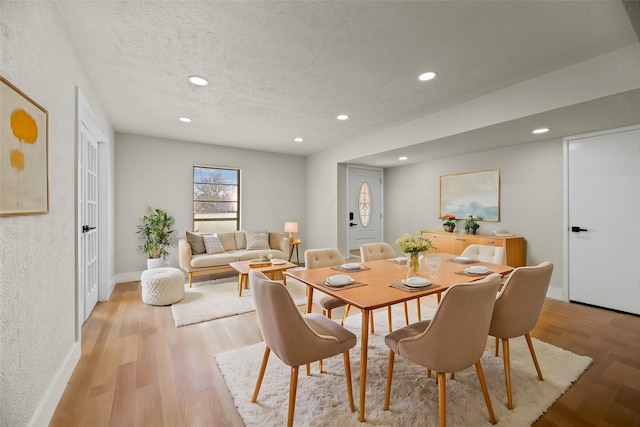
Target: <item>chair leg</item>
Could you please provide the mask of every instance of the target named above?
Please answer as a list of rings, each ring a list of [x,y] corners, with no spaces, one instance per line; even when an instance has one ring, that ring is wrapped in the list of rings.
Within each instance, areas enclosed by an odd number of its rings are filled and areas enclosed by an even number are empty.
[[[390,402],[390,395],[392,380],[393,371],[394,363],[394,352],[390,350],[388,360],[387,378],[386,383],[385,396],[383,408],[384,411],[388,411]]]
[[[326,317],[328,317],[330,320],[332,317],[332,311],[331,309],[327,309],[326,312],[327,312]]]
[[[452,372],[450,375],[450,379],[453,380],[455,379],[455,372]]]
[[[507,397],[507,406],[509,410],[513,409],[512,390],[511,385],[510,364],[510,360],[509,339],[502,339],[503,349],[503,359],[505,374],[505,378]]]
[[[499,344],[500,338],[496,337],[495,338],[495,356],[498,357],[499,355]]]
[[[475,364],[477,373],[480,383],[485,401],[489,414],[491,423],[494,424],[497,422],[493,411],[491,402],[487,387],[485,378],[481,364],[479,359]]]
[[[529,333],[528,332],[525,336],[534,364],[540,381],[543,381],[543,378],[541,370],[537,360],[532,341]]]
[[[294,414],[296,397],[297,390],[298,370],[299,366],[294,366],[296,367],[291,367],[290,385],[289,394],[289,399],[288,418],[287,427],[292,427],[293,425]]]
[[[306,375],[309,376],[311,375],[310,368],[310,364],[308,364],[310,363],[306,364]]]
[[[432,372],[432,370],[428,368],[427,371],[427,377],[430,378],[431,378]]]
[[[388,306],[388,314],[387,312],[388,318],[388,325],[389,333],[391,333],[393,328],[392,325],[392,311],[391,306]],[[405,307],[406,309],[406,306]]]
[[[408,325],[409,325],[409,319],[408,308],[408,304],[405,300],[405,302],[403,302],[405,318],[405,324]]]
[[[269,357],[270,353],[270,348],[265,346],[265,349],[261,366],[252,399],[252,403],[256,403],[259,392],[264,375]]]
[[[439,413],[440,427],[446,427],[446,374],[438,372],[437,374],[438,386]]]
[[[417,311],[418,321],[421,321],[421,311],[420,298],[418,298],[416,299]],[[407,325],[409,324],[407,320]]]
[[[375,333],[374,320],[374,315],[373,311],[371,311],[369,321],[370,319],[370,325],[369,330],[370,328],[370,333]]]
[[[354,412],[355,408],[353,394],[352,382],[350,362],[349,352],[348,350],[343,353],[344,364],[346,381],[348,397],[351,411]]]
[[[345,307],[345,308],[341,322],[341,325],[344,326],[344,322],[346,319],[348,315],[351,305],[349,304],[348,303]]]
[[[321,375],[323,372],[323,360],[321,359],[317,362],[319,362],[319,369]]]

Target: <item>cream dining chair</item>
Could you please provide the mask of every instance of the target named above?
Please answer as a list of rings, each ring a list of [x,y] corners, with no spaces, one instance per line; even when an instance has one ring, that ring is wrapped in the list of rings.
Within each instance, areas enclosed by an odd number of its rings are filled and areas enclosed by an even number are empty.
[[[319,313],[302,314],[299,310],[286,287],[279,283],[268,279],[262,272],[251,270],[249,276],[251,291],[263,337],[266,345],[261,366],[252,399],[252,403],[256,403],[271,351],[273,351],[282,362],[291,367],[290,380],[288,417],[287,426],[293,426],[299,366],[340,354],[343,355],[348,398],[351,411],[355,410],[353,396],[349,352],[356,344],[357,338],[353,333]],[[271,391],[279,393],[280,389]]]
[[[504,265],[506,265],[506,252],[504,247],[499,247],[488,245],[471,244],[465,248],[460,256],[466,257],[483,262]]]
[[[547,293],[553,269],[553,264],[549,262],[543,262],[537,266],[521,267],[514,269],[506,280],[502,289],[497,297],[489,330],[489,335],[496,337],[496,356],[498,356],[499,348],[498,341],[502,339],[503,358],[507,396],[507,407],[512,410],[513,406],[510,365],[509,339],[524,335],[540,381],[544,380],[535,353],[530,334],[537,322]]]
[[[377,242],[375,243],[368,243],[360,245],[361,262],[365,263],[371,261],[395,258],[397,256],[393,248],[388,244],[384,242]],[[388,306],[388,324],[389,332],[392,332],[392,311],[391,306]],[[408,307],[406,302],[404,302],[405,321],[407,325],[409,324]],[[418,320],[420,320],[420,301],[418,297],[416,300],[418,308]]]
[[[454,285],[444,292],[442,299],[432,319],[415,323],[393,332],[385,337],[385,343],[390,349],[388,361],[388,370],[383,410],[389,410],[390,397],[395,353],[415,363],[435,371],[438,388],[440,426],[446,426],[446,373],[454,373],[475,364],[476,371],[478,376],[491,422],[496,423],[480,359],[484,352],[490,323],[497,292],[501,283],[501,277],[497,274],[491,274],[485,278],[472,283]]]
[[[308,270],[309,269],[338,266],[346,263],[340,252],[335,249],[329,248],[325,248],[323,249],[309,249],[304,252],[305,266]],[[313,295],[313,303],[320,307],[325,315],[331,319],[332,310],[346,305],[346,303],[340,300],[318,290],[314,290]]]

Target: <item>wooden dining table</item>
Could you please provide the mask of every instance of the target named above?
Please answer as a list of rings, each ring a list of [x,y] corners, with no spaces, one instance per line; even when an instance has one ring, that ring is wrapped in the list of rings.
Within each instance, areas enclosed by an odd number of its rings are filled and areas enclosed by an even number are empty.
[[[464,273],[467,267],[480,265],[485,266],[492,272],[505,276],[512,271],[514,267],[473,261],[473,264],[462,264],[454,261],[455,255],[440,253],[427,255],[441,258],[441,263],[436,272],[437,278],[431,278],[427,268],[422,261],[417,275],[431,280],[431,285],[416,291],[409,291],[392,287],[391,284],[400,282],[407,277],[407,265],[388,260],[380,260],[363,263],[363,269],[352,271],[337,271],[340,266],[290,271],[286,271],[285,275],[296,279],[308,285],[307,312],[311,312],[314,289],[323,292],[361,310],[362,316],[360,367],[360,393],[359,420],[364,423],[365,415],[365,406],[369,326],[370,317],[373,310],[404,302],[418,298],[441,293],[454,284],[471,282],[484,278],[486,275]],[[327,278],[337,274],[349,274],[356,283],[352,286],[341,288],[330,287],[323,283]]]

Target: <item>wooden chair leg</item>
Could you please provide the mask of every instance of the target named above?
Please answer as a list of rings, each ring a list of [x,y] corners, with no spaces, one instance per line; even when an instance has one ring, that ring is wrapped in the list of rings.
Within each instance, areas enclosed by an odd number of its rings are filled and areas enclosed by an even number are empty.
[[[390,334],[393,330],[392,323],[392,311],[391,306],[388,306],[387,314],[388,320],[388,328]],[[406,306],[405,307],[406,309]]]
[[[345,308],[341,322],[341,325],[344,326],[344,323],[347,317],[351,306],[349,305],[351,304],[347,304],[345,307]]]
[[[485,401],[489,414],[490,420],[492,424],[496,424],[496,419],[493,410],[484,375],[480,360],[478,360],[475,364],[476,369],[482,390]]]
[[[389,353],[388,361],[387,378],[386,383],[385,396],[383,408],[384,411],[388,411],[390,402],[390,395],[392,380],[393,371],[394,363],[394,352],[390,350]]]
[[[431,378],[432,372],[432,370],[431,369],[427,369],[427,377],[430,378]]]
[[[309,376],[311,375],[310,368],[310,364],[308,364],[310,363],[306,364],[306,375]]]
[[[369,330],[370,328],[370,333],[375,333],[374,320],[374,313],[375,312],[371,311],[369,319],[370,321],[370,325]]]
[[[251,402],[256,403],[259,392],[264,375],[269,357],[270,353],[270,348],[266,346],[264,351],[263,358],[259,374],[254,391]]]
[[[291,367],[290,385],[289,394],[289,401],[288,418],[287,427],[292,427],[293,425],[294,414],[296,397],[297,390],[298,370],[299,366],[294,366],[296,367]]]
[[[437,295],[437,303],[439,304],[441,300],[441,292],[438,292]]]
[[[439,409],[439,418],[441,427],[446,427],[446,374],[438,372],[437,374],[438,384]]]
[[[525,336],[534,364],[540,381],[543,381],[543,378],[541,370],[539,365],[537,359],[533,345],[529,332]]]
[[[498,357],[499,355],[499,344],[500,338],[496,337],[495,340],[495,356]]]
[[[353,395],[352,382],[350,362],[349,352],[348,350],[343,353],[344,364],[346,381],[348,397],[351,411],[354,412],[355,408]]]
[[[455,379],[455,372],[452,372],[450,375],[450,379],[453,380]]]
[[[510,360],[509,339],[502,339],[503,351],[503,359],[505,374],[505,378],[507,397],[507,406],[509,410],[513,409],[512,391],[511,386],[510,364]]]
[[[326,316],[327,317],[330,319],[332,318],[332,309],[327,309],[326,312],[327,313]]]
[[[417,311],[418,321],[421,321],[421,311],[420,298],[418,298],[416,299]],[[408,326],[408,323],[407,324]]]
[[[318,361],[319,363],[319,367],[320,373],[323,373],[323,361],[322,359]]]
[[[409,325],[409,319],[408,308],[408,304],[405,300],[405,302],[403,302],[405,318],[405,324],[408,325]]]

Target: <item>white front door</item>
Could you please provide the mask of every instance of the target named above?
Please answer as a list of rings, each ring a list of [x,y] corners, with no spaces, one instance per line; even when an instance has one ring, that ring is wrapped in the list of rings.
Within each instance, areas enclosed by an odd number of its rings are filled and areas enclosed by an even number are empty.
[[[354,254],[359,254],[359,248],[362,243],[382,242],[382,170],[348,166],[348,235],[349,253]]]
[[[84,300],[84,321],[88,318],[97,302],[99,290],[98,281],[98,167],[98,141],[83,121],[79,128],[79,216],[81,228],[79,238],[79,272],[80,288],[83,292]]]
[[[640,227],[636,224],[640,214],[640,128],[636,127],[566,139],[568,208],[567,250],[568,254],[568,290],[569,300],[633,313],[640,314],[640,277],[637,272],[636,264],[640,257]]]

